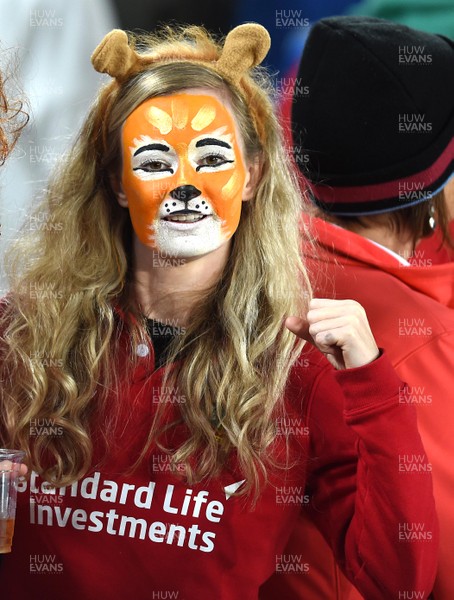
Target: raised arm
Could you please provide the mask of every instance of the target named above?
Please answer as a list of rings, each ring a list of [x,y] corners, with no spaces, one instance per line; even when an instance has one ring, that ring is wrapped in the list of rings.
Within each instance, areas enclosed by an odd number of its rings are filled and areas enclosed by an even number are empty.
[[[438,537],[430,469],[407,473],[398,468],[407,456],[418,457],[422,464],[428,463],[417,428],[414,408],[405,400],[406,386],[400,381],[384,354],[374,359],[367,321],[356,303],[316,300],[308,313],[309,332],[315,345],[341,369],[334,372],[326,363],[312,389],[308,409],[311,438],[311,466],[308,478],[308,491],[311,497],[310,506],[305,508],[332,548],[342,569],[367,600],[390,600],[396,598],[427,598],[432,588],[436,572]],[[305,324],[292,321],[292,331],[299,325],[302,331]]]

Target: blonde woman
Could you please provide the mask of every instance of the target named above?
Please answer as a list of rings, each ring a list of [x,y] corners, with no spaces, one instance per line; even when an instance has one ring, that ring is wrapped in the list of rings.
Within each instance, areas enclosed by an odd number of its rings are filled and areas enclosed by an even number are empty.
[[[401,401],[407,392],[374,342],[362,307],[352,301],[310,300],[310,286],[300,259],[298,223],[302,204],[284,154],[264,75],[256,68],[268,50],[269,36],[261,26],[250,24],[232,30],[222,46],[197,27],[128,41],[125,32],[111,31],[91,57],[95,68],[114,77],[97,98],[72,153],[64,160],[49,189],[45,204],[36,215],[35,238],[24,237],[11,261],[12,288],[3,304],[1,381],[2,442],[27,450],[31,474],[21,487],[13,552],[4,558],[0,575],[3,591],[16,598],[193,598],[252,599],[272,572],[288,564],[281,553],[303,502],[330,542],[340,563],[368,598],[394,597],[400,589],[431,590],[436,556],[436,528],[430,478],[400,479],[396,468],[399,453],[423,453],[411,405]],[[432,541],[405,547],[395,544],[400,526],[416,520],[432,531]],[[292,502],[288,488],[299,491],[300,500]],[[318,349],[307,349],[303,337],[313,342]]]

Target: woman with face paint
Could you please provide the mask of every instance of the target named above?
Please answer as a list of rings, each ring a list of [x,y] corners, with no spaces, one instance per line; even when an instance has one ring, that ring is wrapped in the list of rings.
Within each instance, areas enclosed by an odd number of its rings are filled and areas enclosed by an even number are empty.
[[[283,549],[300,510],[307,510],[330,543],[343,569],[368,599],[397,597],[398,591],[418,589],[425,597],[433,584],[437,536],[430,476],[400,479],[396,465],[400,454],[424,454],[406,389],[377,348],[362,308],[356,302],[313,299],[299,250],[299,220],[302,202],[284,153],[265,75],[257,68],[269,47],[269,36],[261,26],[251,24],[237,27],[220,46],[200,28],[190,28],[129,41],[124,31],[110,32],[91,57],[96,69],[114,78],[100,93],[74,147],[49,187],[37,239],[20,241],[24,259],[11,262],[12,288],[1,309],[1,442],[27,449],[31,474],[21,485],[13,551],[0,568],[1,589],[14,598],[122,598],[254,599],[261,584],[275,571],[310,569],[310,556],[283,556]],[[407,546],[396,544],[401,526],[417,522],[430,532],[430,540]]]

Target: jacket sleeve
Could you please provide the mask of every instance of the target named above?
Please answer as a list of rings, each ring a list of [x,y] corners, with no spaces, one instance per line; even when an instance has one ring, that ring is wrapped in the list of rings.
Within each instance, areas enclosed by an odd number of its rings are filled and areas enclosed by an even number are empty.
[[[331,547],[342,570],[367,600],[389,600],[401,598],[427,598],[432,589],[436,573],[438,533],[430,470],[419,469],[415,472],[403,472],[399,466],[409,460],[428,465],[424,449],[418,432],[414,407],[405,400],[407,389],[394,372],[386,356],[382,355],[374,362],[359,368],[334,372],[329,366],[322,370],[312,388],[308,409],[311,443],[311,458],[308,476],[308,492],[311,497],[309,515]]]

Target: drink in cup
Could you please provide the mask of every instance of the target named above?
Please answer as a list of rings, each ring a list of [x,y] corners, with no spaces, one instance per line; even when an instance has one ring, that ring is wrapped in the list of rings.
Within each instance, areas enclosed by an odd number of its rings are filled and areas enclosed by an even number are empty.
[[[23,451],[0,448],[0,554],[10,552],[13,536],[16,508],[17,486],[18,478],[20,474],[20,466],[23,461],[25,454]]]

